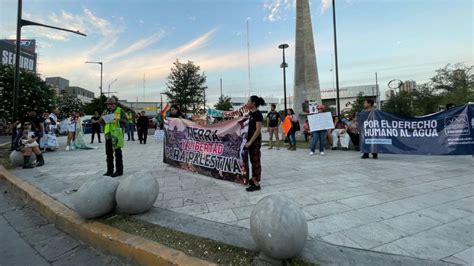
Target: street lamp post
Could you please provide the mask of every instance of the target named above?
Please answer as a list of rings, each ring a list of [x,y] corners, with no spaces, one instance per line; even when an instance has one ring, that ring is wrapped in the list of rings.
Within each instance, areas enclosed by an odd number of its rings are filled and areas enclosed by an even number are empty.
[[[95,64],[99,64],[101,68],[100,85],[100,107],[102,111],[103,109],[103,99],[102,101],[103,89],[102,85],[103,79],[103,62],[97,61],[87,61],[84,63]]]
[[[283,69],[283,79],[284,97],[284,104],[285,114],[287,114],[287,107],[286,88],[286,69],[288,66],[288,65],[285,60],[285,49],[289,47],[289,45],[287,44],[281,44],[277,47],[281,49],[282,49],[283,57],[283,61],[281,65],[279,67]]]
[[[16,43],[15,66],[14,81],[13,104],[13,118],[14,120],[19,118],[18,109],[19,92],[20,78],[20,62],[21,44],[20,46],[21,40],[21,30],[23,26],[40,26],[73,33],[84,36],[86,36],[86,34],[76,31],[62,28],[48,25],[22,19],[22,0],[18,0],[17,20],[16,39]]]
[[[107,93],[110,98],[111,91],[110,93],[110,88],[112,84],[114,84],[117,80],[118,82],[118,79],[114,79],[110,84],[109,82],[108,88],[108,92]]]
[[[336,85],[336,91],[337,111],[337,115],[340,116],[340,106],[339,87],[339,82],[338,63],[337,43],[336,24],[336,15],[335,4],[335,0],[332,0],[333,14],[333,20],[334,40],[334,45],[335,61],[335,65]]]

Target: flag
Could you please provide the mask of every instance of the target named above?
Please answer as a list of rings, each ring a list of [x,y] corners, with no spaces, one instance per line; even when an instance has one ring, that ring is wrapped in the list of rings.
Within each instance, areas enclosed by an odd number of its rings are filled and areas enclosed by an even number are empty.
[[[290,116],[286,116],[286,118],[285,118],[283,123],[282,124],[283,131],[287,137],[288,135],[288,133],[292,126],[292,122]]]
[[[165,118],[167,117],[167,113],[170,111],[171,107],[169,103],[167,103],[163,109],[162,108],[161,115],[164,119]]]

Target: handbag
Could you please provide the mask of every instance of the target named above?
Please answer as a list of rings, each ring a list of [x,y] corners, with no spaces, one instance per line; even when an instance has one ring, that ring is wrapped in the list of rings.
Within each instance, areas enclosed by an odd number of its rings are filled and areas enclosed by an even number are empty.
[[[301,129],[299,121],[295,122],[292,122],[292,125],[295,132],[300,131]]]
[[[56,135],[52,134],[48,134],[47,137],[47,139],[46,146],[50,148],[55,148],[59,146]]]

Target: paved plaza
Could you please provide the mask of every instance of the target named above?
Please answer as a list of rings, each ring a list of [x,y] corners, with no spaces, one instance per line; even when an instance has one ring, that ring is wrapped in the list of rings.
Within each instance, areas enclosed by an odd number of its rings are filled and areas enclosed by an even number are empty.
[[[470,156],[434,156],[380,155],[378,160],[361,160],[359,153],[351,151],[327,151],[326,156],[309,156],[306,148],[295,151],[262,149],[262,162],[263,172],[262,191],[247,193],[242,185],[195,174],[162,164],[163,144],[155,142],[150,135],[149,144],[141,145],[137,142],[127,142],[124,151],[125,176],[139,171],[149,171],[156,177],[160,185],[160,193],[152,213],[164,209],[178,213],[237,227],[250,228],[249,217],[254,204],[269,194],[283,194],[293,199],[301,205],[307,217],[310,240],[323,241],[335,245],[432,260],[466,264],[474,264],[474,159]],[[45,154],[46,166],[30,170],[16,169],[14,173],[30,182],[45,192],[69,206],[74,195],[69,190],[79,188],[86,180],[105,173],[105,154],[103,144],[94,150],[64,151],[64,143],[61,150]]]

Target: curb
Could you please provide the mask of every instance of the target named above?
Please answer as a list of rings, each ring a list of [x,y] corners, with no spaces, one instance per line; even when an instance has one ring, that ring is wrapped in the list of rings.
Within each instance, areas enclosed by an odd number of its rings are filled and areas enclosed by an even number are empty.
[[[0,166],[0,178],[6,181],[7,185],[20,195],[25,200],[37,211],[58,228],[100,251],[111,255],[118,256],[136,264],[143,265],[213,265],[212,263],[196,258],[187,255],[180,251],[172,249],[150,240],[135,235],[129,234],[110,226],[98,222],[85,220],[75,212],[46,194],[32,185],[11,173],[2,166]]]

